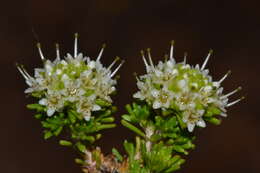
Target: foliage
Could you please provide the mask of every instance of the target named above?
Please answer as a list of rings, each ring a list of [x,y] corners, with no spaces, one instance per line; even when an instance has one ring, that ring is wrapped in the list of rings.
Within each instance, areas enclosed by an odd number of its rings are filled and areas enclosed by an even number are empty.
[[[85,121],[83,117],[73,109],[69,107],[62,112],[58,113],[55,113],[55,115],[50,117],[46,116],[45,107],[39,104],[30,104],[26,107],[37,111],[35,118],[39,119],[44,130],[44,139],[48,139],[54,136],[62,136],[59,144],[65,146],[72,146],[77,149],[83,153],[85,152],[86,146],[91,147],[93,143],[101,137],[100,131],[106,129],[113,128],[117,125],[113,124],[114,120],[112,114],[116,112],[116,108],[112,106],[107,106],[102,108],[102,110],[95,112],[89,121]],[[62,131],[66,134],[61,135]]]

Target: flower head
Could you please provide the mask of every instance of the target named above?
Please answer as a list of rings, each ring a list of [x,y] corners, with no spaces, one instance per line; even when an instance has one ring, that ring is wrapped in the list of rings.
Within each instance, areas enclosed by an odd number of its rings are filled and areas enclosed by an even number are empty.
[[[44,63],[44,68],[36,68],[34,71],[34,76],[29,75],[24,67],[20,65],[17,66],[18,69],[25,79],[25,80],[29,87],[25,92],[40,99],[39,104],[46,106],[46,112],[48,116],[52,116],[57,111],[61,111],[68,105],[75,108],[79,114],[81,114],[87,120],[89,120],[92,111],[97,111],[101,109],[101,106],[96,103],[97,99],[102,100],[108,103],[112,103],[111,95],[115,90],[116,80],[113,78],[123,63],[122,61],[114,71],[110,71],[118,60],[119,62],[119,58],[116,58],[108,68],[104,67],[100,61],[105,47],[103,46],[96,60],[92,60],[88,57],[83,56],[83,54],[78,52],[78,34],[75,34],[74,55],[68,54],[62,60],[61,58],[58,44],[56,44],[56,59],[53,61],[46,59],[43,54],[39,42],[37,45],[40,56]]]
[[[221,83],[225,80],[230,73],[225,74],[223,78],[218,81],[213,81],[212,77],[209,74],[209,70],[205,68],[208,61],[213,51],[210,50],[202,66],[198,65],[192,66],[186,63],[186,54],[184,57],[184,61],[177,63],[176,62],[173,56],[174,43],[172,41],[170,52],[170,58],[160,62],[156,65],[153,63],[150,52],[148,48],[148,62],[142,50],[141,52],[146,69],[147,74],[137,77],[137,84],[139,91],[133,95],[138,99],[143,100],[153,107],[153,109],[160,109],[164,110],[171,109],[181,112],[182,120],[186,125],[189,131],[192,132],[195,126],[206,127],[205,117],[214,114],[219,114],[225,117],[226,116],[226,108],[233,105],[243,99],[242,98],[230,103],[228,101],[228,97],[241,89],[241,87],[225,95],[223,93],[223,87],[221,87]]]

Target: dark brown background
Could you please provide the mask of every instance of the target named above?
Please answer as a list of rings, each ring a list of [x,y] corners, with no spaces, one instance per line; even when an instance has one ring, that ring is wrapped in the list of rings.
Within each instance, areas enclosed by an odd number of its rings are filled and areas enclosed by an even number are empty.
[[[24,96],[23,92],[26,87],[22,78],[15,68],[14,63],[18,62],[24,64],[31,73],[33,68],[41,66],[41,62],[35,46],[37,39],[42,43],[44,52],[46,56],[53,58],[55,54],[54,43],[59,41],[63,53],[72,52],[73,46],[73,33],[80,32],[80,49],[86,54],[95,58],[102,43],[106,42],[108,46],[102,60],[107,65],[112,61],[113,57],[117,55],[125,59],[126,63],[120,71],[121,78],[118,87],[118,94],[115,98],[115,103],[119,108],[117,120],[124,111],[123,105],[132,101],[132,94],[136,91],[135,80],[131,73],[136,72],[140,74],[144,72],[143,64],[139,54],[140,49],[151,47],[155,61],[162,59],[163,55],[168,52],[170,40],[174,39],[176,43],[175,55],[180,62],[186,50],[189,54],[188,62],[192,64],[202,63],[209,49],[213,48],[215,52],[208,65],[216,81],[230,69],[234,72],[231,77],[223,83],[226,92],[230,91],[239,86],[243,86],[243,91],[232,98],[237,98],[244,94],[248,99],[229,109],[229,117],[223,121],[221,126],[209,126],[205,129],[196,132],[198,136],[196,141],[197,147],[190,155],[180,172],[187,173],[222,173],[226,172],[247,173],[256,173],[260,172],[259,155],[260,142],[259,93],[260,88],[259,73],[259,63],[260,35],[259,28],[260,14],[258,1],[242,0],[193,0],[152,0],[148,1],[134,0],[83,0],[77,1],[47,0],[43,1],[31,0],[2,0],[0,9],[1,91],[1,112],[0,173],[75,173],[80,172],[79,167],[72,161],[77,155],[70,149],[58,146],[56,138],[45,142],[42,137],[42,130],[38,121],[33,118],[33,113],[24,107],[33,100]],[[132,133],[120,126],[116,129],[105,132],[105,137],[99,142],[104,151],[109,152],[112,146],[122,149],[121,143],[125,138],[132,139]]]

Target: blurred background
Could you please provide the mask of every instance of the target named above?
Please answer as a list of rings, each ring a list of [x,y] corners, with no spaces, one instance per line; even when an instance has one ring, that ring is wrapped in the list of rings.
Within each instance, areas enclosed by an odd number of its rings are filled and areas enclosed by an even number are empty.
[[[7,173],[81,173],[80,167],[72,161],[77,155],[69,148],[59,147],[57,139],[44,140],[42,136],[42,129],[38,120],[34,119],[33,112],[26,109],[25,105],[34,101],[30,98],[26,98],[23,92],[27,87],[14,65],[16,61],[22,64],[32,73],[34,67],[43,66],[35,46],[37,40],[41,42],[45,56],[54,59],[55,55],[55,42],[60,43],[62,54],[73,51],[73,34],[77,31],[80,35],[79,47],[85,55],[96,58],[102,44],[106,42],[107,46],[102,60],[106,66],[111,63],[115,56],[119,56],[127,61],[120,71],[121,76],[118,86],[118,94],[114,98],[114,103],[120,108],[116,116],[120,121],[120,115],[126,112],[122,106],[133,101],[132,94],[137,90],[133,73],[144,74],[144,66],[140,56],[140,49],[151,48],[154,61],[163,59],[164,54],[169,52],[170,42],[173,38],[176,42],[175,56],[179,62],[183,59],[184,52],[188,52],[188,63],[195,64],[202,63],[209,49],[214,49],[214,53],[208,64],[209,69],[215,80],[220,79],[228,70],[232,70],[232,75],[223,83],[226,93],[242,85],[243,91],[235,95],[232,100],[244,95],[247,99],[228,110],[229,115],[220,126],[209,125],[206,129],[196,131],[196,149],[191,152],[180,173],[223,173],[227,172],[246,173],[260,173],[260,167],[260,124],[259,107],[260,99],[259,88],[260,90],[259,69],[260,58],[259,54],[260,24],[259,2],[251,0],[230,0],[226,1],[216,0],[160,0],[80,0],[76,1],[50,0],[41,1],[33,0],[9,0],[1,2],[0,13],[0,35],[1,65],[0,69],[1,79],[1,113],[0,172]],[[99,144],[107,154],[114,145],[123,152],[121,144],[125,138],[132,140],[134,135],[120,125],[115,129],[106,131]]]

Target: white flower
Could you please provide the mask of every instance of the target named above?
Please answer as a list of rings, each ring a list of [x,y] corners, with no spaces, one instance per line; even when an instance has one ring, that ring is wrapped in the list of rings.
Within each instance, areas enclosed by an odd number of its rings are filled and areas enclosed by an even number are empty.
[[[45,98],[42,98],[39,102],[39,104],[46,106],[47,110],[47,114],[48,116],[52,116],[55,112],[55,111],[59,111],[63,108],[64,104],[64,100],[61,94],[57,93],[59,92],[48,91],[46,94]]]
[[[102,99],[107,102],[112,103],[112,100],[110,96],[115,90],[116,80],[113,78],[122,65],[123,61],[112,72],[111,70],[119,60],[117,57],[108,68],[104,67],[100,60],[102,56],[105,46],[103,46],[96,60],[92,60],[88,57],[84,57],[82,53],[78,53],[78,35],[75,33],[74,55],[67,54],[64,59],[61,59],[59,45],[56,45],[56,58],[53,62],[44,58],[41,48],[41,44],[37,44],[40,56],[44,63],[44,67],[35,69],[34,77],[30,76],[22,66],[18,66],[18,69],[25,79],[29,87],[25,92],[33,95],[33,96],[37,95],[40,99],[39,104],[46,106],[46,112],[48,116],[52,116],[56,112],[62,111],[67,104],[68,103],[75,106],[78,112],[87,120],[90,119],[92,111],[98,111],[102,108],[94,102],[98,99]]]
[[[188,129],[191,133],[195,126],[206,127],[206,124],[203,118],[208,108],[212,107],[217,109],[220,111],[220,115],[226,116],[226,108],[233,105],[244,98],[241,98],[228,104],[228,97],[241,89],[241,87],[225,95],[222,94],[223,90],[221,84],[231,72],[228,72],[223,78],[218,81],[212,81],[212,77],[209,74],[209,70],[205,69],[207,63],[213,51],[210,51],[201,67],[198,64],[194,67],[186,63],[186,54],[183,62],[177,63],[173,57],[173,43],[170,50],[170,58],[165,60],[165,62],[159,61],[158,65],[154,65],[151,57],[150,50],[148,50],[148,62],[143,51],[141,52],[147,73],[137,78],[137,86],[139,90],[133,95],[134,97],[145,101],[155,109],[176,109],[182,112],[182,118],[184,123],[186,123]]]

